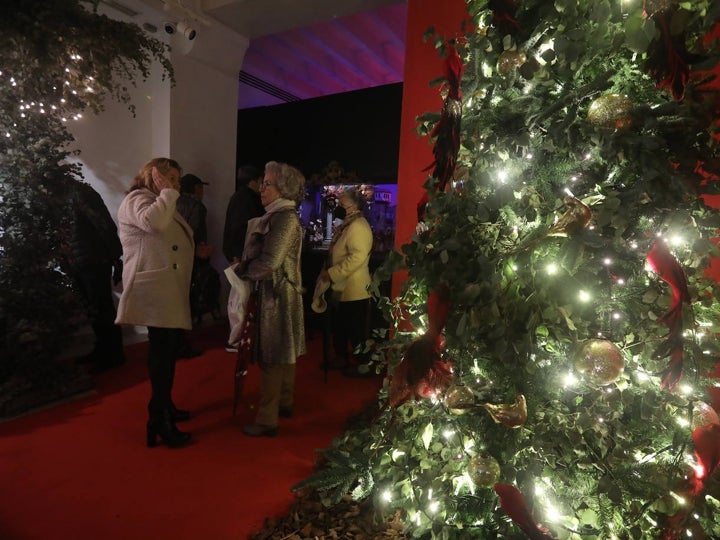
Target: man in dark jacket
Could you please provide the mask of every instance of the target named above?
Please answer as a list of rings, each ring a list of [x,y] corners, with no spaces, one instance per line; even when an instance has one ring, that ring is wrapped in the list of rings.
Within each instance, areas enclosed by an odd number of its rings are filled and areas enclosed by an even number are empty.
[[[70,201],[73,215],[71,273],[78,291],[82,296],[87,308],[87,315],[95,335],[96,341],[92,352],[80,361],[93,364],[92,371],[100,372],[125,363],[121,329],[114,324],[116,312],[112,291],[112,281],[117,284],[121,280],[122,270],[122,246],[118,237],[116,225],[101,197],[90,185],[80,182],[73,182]]]
[[[204,192],[204,186],[209,184],[195,175],[186,173],[181,179],[180,196],[177,201],[176,210],[186,221],[192,227],[195,244],[195,253],[191,283],[190,299],[193,322],[200,322],[204,314],[209,312],[219,317],[219,303],[220,283],[217,271],[211,266],[210,261],[213,251],[212,246],[207,243],[207,227],[206,222],[207,210],[202,200]],[[191,357],[200,354],[187,343],[180,350],[181,357]]]
[[[232,196],[227,207],[223,243],[223,252],[227,259],[231,263],[240,261],[243,252],[248,221],[253,218],[261,216],[265,213],[259,194],[263,173],[260,169],[252,166],[241,166],[237,172],[236,191]]]

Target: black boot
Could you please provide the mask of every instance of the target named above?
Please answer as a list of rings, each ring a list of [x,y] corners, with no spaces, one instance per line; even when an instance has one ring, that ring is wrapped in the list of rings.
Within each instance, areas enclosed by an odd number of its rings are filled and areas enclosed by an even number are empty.
[[[147,424],[147,447],[153,447],[157,445],[157,437],[159,436],[162,442],[169,447],[173,448],[181,446],[190,441],[190,433],[183,432],[177,429],[172,419],[170,412],[166,411],[161,416],[150,419]]]
[[[171,402],[169,409],[170,417],[173,422],[182,422],[186,421],[190,419],[191,415],[190,411],[181,409],[179,409]]]

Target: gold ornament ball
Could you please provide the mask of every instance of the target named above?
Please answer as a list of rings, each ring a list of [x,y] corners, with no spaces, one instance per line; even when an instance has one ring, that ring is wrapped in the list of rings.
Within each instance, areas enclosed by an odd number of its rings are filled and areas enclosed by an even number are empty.
[[[467,470],[469,476],[477,487],[491,487],[497,482],[500,476],[500,467],[497,461],[489,453],[483,452],[469,459]]]
[[[720,418],[714,408],[706,403],[698,401],[694,403],[692,416],[691,429],[694,430],[712,424],[720,424]]]
[[[621,130],[626,129],[632,125],[632,117],[633,103],[627,96],[618,94],[607,94],[599,97],[590,104],[587,117],[589,122],[593,125],[598,127]]]
[[[463,384],[455,384],[449,388],[445,396],[445,404],[454,414],[461,414],[474,405],[475,401],[475,397],[473,391],[467,386]]]
[[[590,339],[583,342],[575,355],[574,362],[575,369],[586,378],[589,382],[603,386],[613,383],[619,378],[623,371],[625,362],[621,351],[613,342],[601,339]]]
[[[513,50],[505,50],[499,55],[497,65],[497,70],[500,75],[505,76],[512,70],[518,68],[524,64],[527,58],[525,53]]]

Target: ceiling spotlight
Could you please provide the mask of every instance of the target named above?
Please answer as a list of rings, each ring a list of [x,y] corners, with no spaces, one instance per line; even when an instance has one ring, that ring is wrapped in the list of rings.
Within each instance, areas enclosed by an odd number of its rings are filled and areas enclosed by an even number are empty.
[[[167,34],[171,35],[175,33],[176,31],[176,27],[175,23],[171,22],[164,22],[163,25],[164,30]]]
[[[178,32],[188,39],[188,40],[192,40],[196,38],[197,33],[195,29],[188,25],[187,21],[180,21],[176,27]]]

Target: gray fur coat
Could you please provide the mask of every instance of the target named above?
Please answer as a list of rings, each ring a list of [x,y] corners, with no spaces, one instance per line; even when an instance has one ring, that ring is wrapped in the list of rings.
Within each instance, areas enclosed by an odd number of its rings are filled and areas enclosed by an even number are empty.
[[[281,198],[266,207],[266,215],[250,220],[243,259],[238,274],[241,278],[257,282],[259,309],[259,335],[255,343],[258,361],[285,365],[295,363],[297,357],[306,352],[303,308],[301,270],[301,252],[303,232],[293,202]]]

